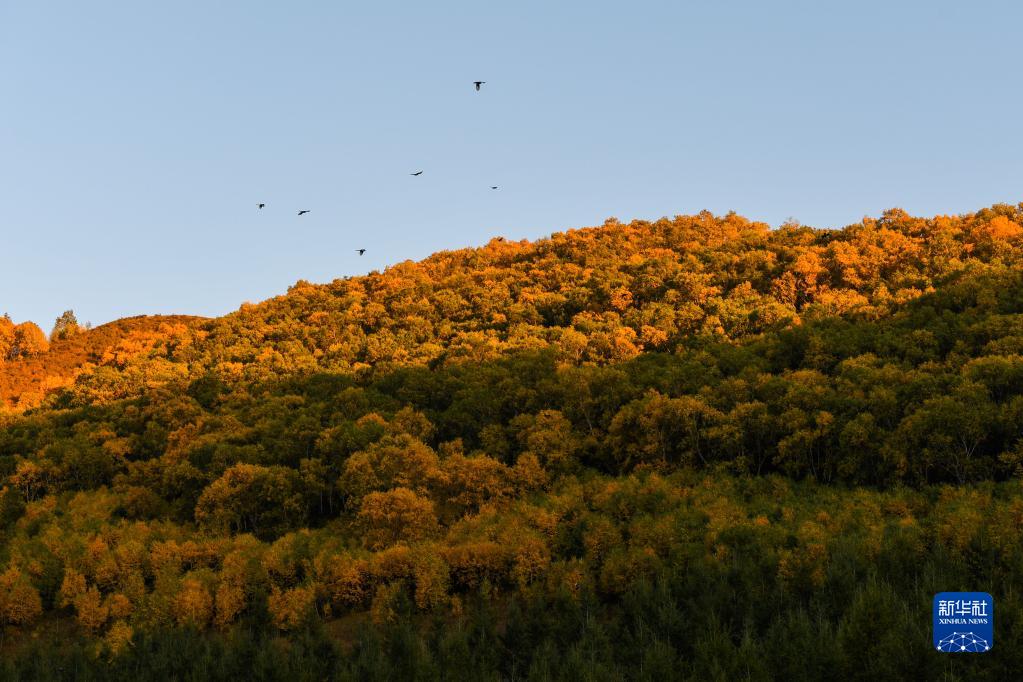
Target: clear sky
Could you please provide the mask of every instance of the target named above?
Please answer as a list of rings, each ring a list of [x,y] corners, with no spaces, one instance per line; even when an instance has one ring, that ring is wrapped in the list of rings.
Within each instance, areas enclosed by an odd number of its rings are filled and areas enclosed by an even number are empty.
[[[1023,202],[1022,2],[724,2],[285,2],[0,0],[0,311],[49,327],[64,308],[96,323],[141,313],[221,314],[281,292],[300,278],[321,282],[447,249],[483,244],[493,235],[531,238],[616,217],[622,220],[728,209],[776,225],[790,217],[817,227],[842,226],[896,205],[918,214],[961,213],[999,202]],[[477,94],[471,81],[488,81]]]

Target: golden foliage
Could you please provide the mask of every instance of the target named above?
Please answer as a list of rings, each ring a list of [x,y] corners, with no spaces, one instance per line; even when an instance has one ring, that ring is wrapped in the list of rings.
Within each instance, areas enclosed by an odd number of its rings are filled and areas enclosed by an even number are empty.
[[[244,588],[229,582],[222,582],[217,588],[215,595],[215,612],[214,623],[221,628],[233,622],[247,605],[247,596]]]
[[[203,628],[210,622],[213,611],[213,600],[209,591],[204,584],[197,579],[187,578],[182,581],[180,590],[175,597],[173,605],[176,621],[182,625],[188,624]]]
[[[313,588],[301,586],[285,590],[275,588],[269,596],[269,609],[275,624],[280,630],[290,630],[299,627],[305,619],[313,613],[315,606],[315,593]]]
[[[363,500],[356,518],[357,522],[362,530],[364,543],[371,549],[379,549],[401,541],[411,542],[428,537],[436,531],[437,521],[432,501],[417,494],[406,488],[399,487],[386,492],[374,492],[367,495]]]
[[[59,592],[59,597],[58,604],[63,607],[74,604],[79,597],[85,593],[87,589],[86,577],[74,569],[70,567],[66,569]]]
[[[134,607],[131,601],[126,595],[119,593],[112,593],[105,598],[104,603],[110,618],[117,619],[126,619],[134,612]]]
[[[94,586],[89,588],[75,599],[74,604],[77,620],[86,630],[92,633],[98,632],[107,621],[109,614],[108,608],[103,602],[102,596],[97,588]]]
[[[447,458],[443,464],[449,491],[448,502],[458,506],[465,510],[478,510],[483,503],[490,501],[499,501],[510,496],[514,489],[508,468],[496,460],[485,455],[466,457],[460,454],[456,454]]]
[[[524,538],[512,551],[513,562],[512,575],[519,585],[524,587],[542,576],[551,562],[550,550],[545,541],[539,538]]]
[[[413,578],[415,590],[414,598],[416,606],[421,609],[429,609],[447,602],[449,582],[449,569],[441,556],[436,552],[436,548],[431,546],[421,546],[414,559]]]
[[[506,574],[510,558],[509,550],[497,542],[489,541],[479,541],[442,548],[441,553],[449,567],[453,582],[458,585],[468,589],[478,588],[485,580],[495,581]]]
[[[3,624],[18,625],[29,624],[42,614],[42,603],[39,593],[26,576],[16,566],[9,566],[0,576],[0,620]]]
[[[370,593],[367,577],[368,567],[366,561],[354,559],[347,555],[327,555],[318,557],[318,579],[324,586],[327,598],[330,602],[338,607],[352,607],[362,604]]]
[[[117,620],[111,626],[105,635],[103,640],[108,652],[112,656],[116,656],[120,654],[131,645],[134,634],[134,629],[123,620]]]

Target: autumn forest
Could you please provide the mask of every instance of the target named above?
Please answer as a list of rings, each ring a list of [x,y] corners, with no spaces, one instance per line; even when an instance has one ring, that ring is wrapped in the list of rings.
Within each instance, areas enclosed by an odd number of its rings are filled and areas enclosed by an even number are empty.
[[[533,242],[502,239],[322,285],[299,280],[282,295],[218,318],[159,316],[130,318],[90,328],[68,311],[52,325],[0,318],[0,679],[519,679],[620,680],[1012,679],[1023,666],[1023,217],[1022,205],[995,205],[970,214],[923,218],[895,209],[841,229],[766,224],[708,213],[571,230]],[[931,598],[943,590],[989,591],[998,600],[997,644],[989,654],[964,658],[935,655],[930,640]]]

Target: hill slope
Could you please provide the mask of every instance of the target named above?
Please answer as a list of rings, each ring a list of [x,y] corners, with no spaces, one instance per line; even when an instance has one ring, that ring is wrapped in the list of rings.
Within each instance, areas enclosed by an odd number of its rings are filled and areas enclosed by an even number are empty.
[[[603,364],[624,361],[647,351],[670,352],[699,336],[738,342],[804,321],[848,314],[879,318],[930,291],[947,277],[979,268],[1016,266],[1020,261],[1021,207],[997,206],[971,215],[923,219],[895,210],[838,231],[788,226],[773,230],[735,215],[716,217],[709,214],[626,224],[610,221],[602,227],[564,232],[534,243],[494,240],[484,247],[437,254],[420,263],[404,262],[382,272],[320,285],[299,282],[284,295],[188,329],[186,333],[157,343],[151,351],[97,377],[82,377],[77,404],[131,395],[143,385],[156,385],[168,377],[212,371],[223,379],[252,381],[316,371],[344,373],[495,358],[526,349],[554,348],[565,361]]]
[[[74,383],[53,389],[38,407],[0,417],[0,608],[9,677],[58,677],[69,663],[97,677],[237,677],[262,664],[268,677],[433,678],[454,670],[496,678],[819,679],[832,677],[1011,679],[1021,666],[1023,529],[1023,207],[997,206],[964,216],[920,219],[896,210],[835,232],[787,225],[775,231],[735,216],[692,216],[571,231],[534,243],[498,242],[323,285],[300,282],[283,295],[214,320],[178,320],[164,331],[119,331],[134,342],[78,365]],[[926,636],[933,594],[950,588],[988,591],[999,601],[998,644],[974,661],[936,657]]]
[[[131,356],[146,352],[161,339],[181,333],[187,326],[198,322],[204,318],[189,316],[139,316],[119,320],[80,332],[68,338],[53,341],[45,352],[26,356],[0,363],[0,404],[23,409],[38,405],[46,393],[72,383],[77,375],[95,365],[124,363]]]

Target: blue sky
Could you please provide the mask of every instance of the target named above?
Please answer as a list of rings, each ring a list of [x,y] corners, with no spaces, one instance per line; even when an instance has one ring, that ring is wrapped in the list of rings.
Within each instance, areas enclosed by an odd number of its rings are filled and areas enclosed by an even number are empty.
[[[615,217],[622,220],[728,209],[776,225],[790,217],[818,227],[841,226],[897,205],[917,214],[962,213],[995,203],[1023,201],[1023,89],[1021,85],[1023,6],[1009,2],[515,2],[495,3],[191,2],[0,2],[0,311],[49,326],[68,307],[95,323],[142,313],[221,314],[281,292],[298,278],[319,282],[486,241],[494,235],[529,239]],[[472,80],[488,81],[478,94]]]

